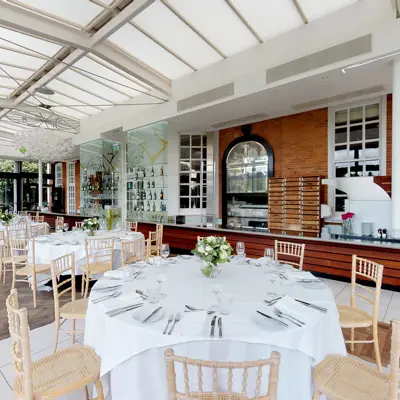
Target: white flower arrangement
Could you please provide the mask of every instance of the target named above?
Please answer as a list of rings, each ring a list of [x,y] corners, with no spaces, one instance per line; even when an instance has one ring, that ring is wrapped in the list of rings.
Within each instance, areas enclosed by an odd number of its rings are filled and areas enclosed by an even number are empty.
[[[100,225],[99,220],[96,218],[88,218],[83,221],[83,229],[86,230],[93,232],[99,229]]]
[[[223,263],[230,262],[230,257],[233,251],[231,245],[227,242],[225,237],[218,237],[210,236],[198,241],[195,249],[191,252],[196,255],[208,264],[207,267],[203,268],[202,271],[204,275],[210,277],[213,271],[213,267]]]

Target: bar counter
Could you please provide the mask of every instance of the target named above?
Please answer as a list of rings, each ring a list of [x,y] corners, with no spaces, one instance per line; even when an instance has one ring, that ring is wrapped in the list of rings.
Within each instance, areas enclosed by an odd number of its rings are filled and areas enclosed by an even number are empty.
[[[274,240],[280,240],[306,244],[303,269],[334,277],[351,278],[351,271],[352,255],[367,258],[384,265],[384,273],[383,284],[393,286],[400,285],[400,243],[392,242],[382,242],[378,240],[338,239],[333,238],[329,239],[301,237],[250,231],[233,230],[216,227],[205,227],[170,224],[164,224],[164,234],[163,241],[169,244],[171,248],[189,250],[194,249],[197,241],[197,236],[225,236],[235,249],[237,240],[245,243],[247,257],[262,257],[265,247],[274,247]],[[147,237],[149,231],[155,231],[155,223],[147,222],[139,222],[138,230]]]
[[[51,227],[55,227],[55,221],[57,217],[62,217],[64,218],[64,222],[69,224],[70,227],[74,226],[76,221],[82,221],[86,218],[88,218],[87,216],[83,216],[79,214],[58,213],[49,211],[45,212],[40,211],[38,215],[44,216],[44,221],[48,223]]]

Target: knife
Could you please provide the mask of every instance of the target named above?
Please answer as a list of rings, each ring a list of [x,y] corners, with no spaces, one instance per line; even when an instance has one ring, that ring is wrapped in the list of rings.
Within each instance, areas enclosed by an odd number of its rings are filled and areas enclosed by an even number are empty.
[[[258,311],[256,312],[263,316],[269,319],[273,320],[278,323],[286,327],[290,326],[289,325],[283,322],[268,315],[261,312],[262,311]]]
[[[162,306],[160,307],[159,307],[148,315],[142,322],[142,323],[146,323],[149,319],[163,308]]]
[[[140,295],[143,299],[147,299],[149,297],[140,290],[136,290],[136,293]]]
[[[110,317],[118,316],[119,315],[124,313],[128,311],[135,310],[133,309],[139,308],[143,306],[143,304],[138,304],[136,305],[135,305],[118,310],[112,313],[106,314]]]
[[[214,337],[214,333],[215,327],[217,316],[214,316],[212,319],[211,324],[211,328],[210,337]]]
[[[304,301],[297,299],[294,300],[302,304],[315,309],[322,312],[326,313],[327,311],[327,309],[325,308],[314,304],[308,303]]]
[[[218,319],[219,334],[219,338],[222,338],[223,337],[222,330],[222,319],[220,316]]]

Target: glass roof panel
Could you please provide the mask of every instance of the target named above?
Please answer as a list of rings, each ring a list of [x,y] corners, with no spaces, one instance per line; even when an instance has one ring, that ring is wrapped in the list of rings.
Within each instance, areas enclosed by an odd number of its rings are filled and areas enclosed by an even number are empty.
[[[42,96],[34,95],[39,99],[45,104],[53,104],[57,103],[61,105],[75,105],[77,110],[82,114],[81,118],[86,114],[93,115],[102,111],[97,108],[91,107],[81,102],[63,95],[58,93],[53,94],[55,95],[47,96]],[[60,110],[60,111],[64,110],[64,107],[60,108],[56,107],[55,110]]]
[[[59,50],[60,50],[61,46],[55,44],[50,42],[46,41],[27,35],[14,31],[0,27],[0,45],[2,45],[14,48],[17,50],[24,51],[33,50],[32,55],[37,56],[41,55],[37,53],[51,57]]]
[[[6,74],[3,73],[0,68],[0,86],[2,87],[17,88],[21,83],[22,85],[23,81],[19,81],[15,82],[16,81],[12,79],[7,77]]]
[[[67,84],[56,79],[52,81],[46,86],[58,92],[74,99],[73,101],[83,102],[89,105],[99,105],[111,103],[103,98],[103,99]]]
[[[110,41],[118,46],[126,52],[154,69],[163,75],[170,79],[175,79],[179,77],[193,72],[192,69],[187,66],[146,36],[129,24],[126,24],[110,37]]]
[[[6,119],[2,119],[0,122],[0,129],[6,129],[14,131],[22,131],[26,129],[26,127],[21,125],[15,124]]]
[[[8,97],[13,91],[13,89],[11,89],[0,87],[0,97]]]
[[[169,3],[180,13],[212,43],[225,54],[228,56],[235,54],[258,44],[257,40],[228,5],[224,0],[203,0],[200,2],[197,0],[169,0]]]
[[[0,49],[0,60],[4,60],[10,64],[14,64],[22,66],[27,66],[35,68],[39,68],[46,63],[46,60],[12,51],[3,49]]]
[[[360,0],[322,0],[324,1],[318,0],[299,0],[299,4],[300,4],[306,16],[309,20],[313,20],[333,12],[359,1]]]
[[[141,92],[150,90],[147,85],[143,84],[143,86],[139,85],[127,77],[124,73],[104,61],[96,62],[97,58],[92,59],[88,57],[84,57],[73,65],[84,71],[90,72],[95,75],[95,78],[116,89],[124,93],[130,97],[132,97],[142,94],[134,89],[140,90]],[[116,69],[119,73],[115,72]]]
[[[93,109],[92,107],[82,107],[82,112],[76,108],[72,109],[67,107],[54,107],[53,111],[58,113],[67,115],[77,119],[81,119],[93,114],[100,112],[100,110]],[[45,104],[57,106],[58,105],[68,104],[72,104],[71,100],[67,98],[56,93],[57,94],[50,96],[46,97],[36,95],[34,96]],[[96,111],[93,113],[88,112],[87,109]],[[77,104],[79,103],[74,103]]]
[[[135,17],[133,21],[167,47],[192,65],[197,69],[203,68],[207,66],[223,59],[220,55],[199,36],[164,5],[160,2],[155,2]],[[204,9],[208,14],[211,11],[201,2]],[[220,16],[222,21],[224,16]],[[222,22],[220,27],[224,26]]]
[[[21,68],[15,67],[10,66],[2,63],[1,59],[0,61],[0,76],[8,76],[7,74],[18,80],[24,80],[28,78],[32,75],[34,71],[29,70]]]
[[[63,19],[82,26],[85,26],[101,12],[103,8],[87,0],[20,0],[20,4],[35,8],[39,11],[50,14],[55,17]]]
[[[117,103],[127,101],[129,97],[105,86],[81,74],[71,70],[67,70],[58,76],[59,79],[75,85],[92,93],[108,99],[110,102]]]
[[[303,21],[294,4],[293,0],[236,0],[232,0],[232,2],[238,10],[248,22],[263,39],[266,40],[288,31],[294,29],[303,25]],[[327,0],[315,0],[323,2]]]

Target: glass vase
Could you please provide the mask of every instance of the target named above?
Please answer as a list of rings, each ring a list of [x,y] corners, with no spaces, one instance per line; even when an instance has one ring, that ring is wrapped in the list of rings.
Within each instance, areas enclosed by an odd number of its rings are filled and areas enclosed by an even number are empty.
[[[95,236],[95,232],[93,230],[89,230],[88,235],[88,236],[92,236],[90,237]]]
[[[344,220],[342,224],[342,234],[347,236],[351,236],[353,232],[352,231],[352,220],[350,219],[346,219],[348,220]]]
[[[218,264],[216,265],[210,262],[206,262],[206,264],[201,270],[204,276],[208,277],[209,278],[214,279],[218,277],[222,269]]]

